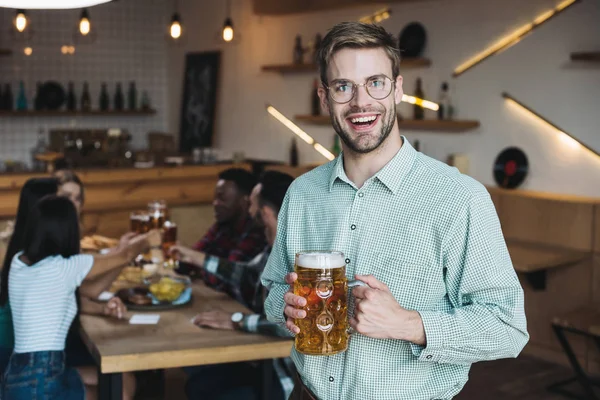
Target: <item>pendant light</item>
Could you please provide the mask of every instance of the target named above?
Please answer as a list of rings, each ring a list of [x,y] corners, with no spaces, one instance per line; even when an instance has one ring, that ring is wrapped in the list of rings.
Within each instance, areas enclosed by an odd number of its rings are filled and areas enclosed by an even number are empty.
[[[91,24],[89,16],[87,9],[83,9],[80,17],[79,26],[79,31],[81,35],[86,36],[90,33],[91,29]]]
[[[176,40],[180,38],[182,33],[182,28],[179,13],[175,12],[172,17],[171,21],[170,30],[170,35],[172,39]]]
[[[113,0],[55,0],[51,1],[47,0],[0,0],[0,7],[8,8],[29,9],[62,9],[85,8],[109,2]]]
[[[231,15],[230,4],[230,0],[227,0],[227,16],[226,18],[223,26],[222,37],[225,42],[231,42],[234,38],[234,31],[233,24],[232,20],[230,16]]]
[[[14,25],[16,30],[20,33],[24,32],[27,27],[28,23],[28,20],[24,10],[23,9],[19,9],[16,11],[16,15],[14,21]]]

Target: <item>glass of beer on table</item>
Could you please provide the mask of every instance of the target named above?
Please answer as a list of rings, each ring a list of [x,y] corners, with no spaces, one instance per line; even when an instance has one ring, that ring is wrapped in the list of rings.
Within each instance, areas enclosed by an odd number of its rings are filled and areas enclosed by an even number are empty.
[[[170,252],[171,247],[175,245],[177,240],[177,226],[173,221],[168,220],[164,223],[163,227],[162,248],[163,252],[164,266],[168,268],[175,268],[177,261],[174,257]]]
[[[345,257],[343,253],[338,251],[308,251],[297,253],[295,259],[295,268],[298,278],[294,284],[294,294],[305,298],[307,302],[306,306],[302,307],[306,312],[306,317],[302,319],[296,319],[295,324],[301,329],[295,338],[295,347],[298,352],[309,355],[331,355],[346,351],[348,344],[349,335],[348,312],[348,287],[364,285],[361,281],[348,281],[346,276]]]
[[[133,211],[130,215],[130,231],[139,234],[148,232],[150,228],[150,214],[146,211]]]
[[[165,221],[168,219],[168,211],[166,202],[163,200],[156,200],[148,203],[148,211],[150,215],[151,227],[154,229],[162,229]]]

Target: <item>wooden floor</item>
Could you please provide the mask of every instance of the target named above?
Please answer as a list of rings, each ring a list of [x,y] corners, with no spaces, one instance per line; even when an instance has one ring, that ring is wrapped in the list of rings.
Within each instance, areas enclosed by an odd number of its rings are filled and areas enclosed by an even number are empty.
[[[545,362],[531,357],[522,356],[516,359],[501,360],[490,362],[477,363],[472,367],[469,381],[455,400],[565,400],[568,398],[547,391],[546,387],[553,382],[560,381],[571,377],[571,372],[568,368]],[[166,371],[165,395],[164,399],[173,400],[187,400],[182,390],[185,382],[185,374],[179,369]],[[574,391],[578,393],[578,386],[573,386]]]

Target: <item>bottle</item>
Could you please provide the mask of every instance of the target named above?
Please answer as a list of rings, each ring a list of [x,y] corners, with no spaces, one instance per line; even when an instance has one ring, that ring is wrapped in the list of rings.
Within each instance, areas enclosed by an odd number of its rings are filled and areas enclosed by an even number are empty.
[[[114,98],[114,109],[120,111],[124,110],[124,97],[121,85],[121,83],[117,83],[116,88],[116,90]]]
[[[448,91],[448,82],[442,82],[441,89],[439,99],[438,120],[446,120],[451,119],[452,109],[450,98]]]
[[[2,105],[3,103],[3,109],[8,111],[12,111],[14,106],[14,102],[12,93],[11,86],[8,82],[7,84],[6,82],[5,87],[3,94]]]
[[[317,62],[317,54],[319,49],[320,49],[322,41],[322,37],[320,33],[317,33],[315,37],[315,41],[314,41],[312,58],[311,62],[316,64]]]
[[[314,79],[313,86],[313,88],[311,96],[311,114],[314,116],[319,116],[321,112],[320,99],[319,100],[318,89],[318,79]]]
[[[43,154],[47,152],[48,147],[46,143],[46,137],[44,129],[40,128],[38,132],[38,137],[36,145],[32,148],[31,152],[32,160],[32,166],[34,171],[38,171],[40,172],[44,171],[44,162],[36,158],[37,155]]]
[[[109,97],[107,89],[107,85],[106,83],[102,83],[101,88],[101,92],[99,102],[101,111],[107,111],[109,108]]]
[[[36,92],[34,100],[34,108],[37,112],[38,111],[43,109],[43,102],[41,96],[41,91],[42,83],[38,81],[36,84]]]
[[[128,109],[131,110],[136,110],[137,108],[137,93],[135,83],[134,81],[131,81],[129,86],[128,95]]]
[[[19,91],[17,99],[17,110],[19,111],[23,111],[27,110],[27,98],[25,92],[25,86],[24,81],[20,81],[19,84]]]
[[[70,111],[75,111],[76,109],[76,99],[74,91],[74,87],[73,82],[69,82],[68,85],[67,105],[67,109]]]
[[[423,120],[424,118],[424,108],[416,104],[413,107],[413,118],[416,120]],[[422,87],[422,83],[421,78],[417,78],[416,85],[415,93],[415,97],[422,99],[424,99],[424,93]]]
[[[340,144],[339,137],[336,133],[334,136],[334,143],[332,147],[332,152],[337,158],[341,152],[341,148]]]
[[[290,165],[294,167],[298,166],[299,158],[297,143],[296,138],[292,138],[292,141],[290,149]]]
[[[304,58],[304,50],[302,46],[301,36],[297,35],[295,39],[295,45],[293,53],[293,63],[296,64],[303,64]]]
[[[4,109],[3,94],[2,85],[0,85],[0,111],[4,110],[5,108]]]
[[[83,91],[81,99],[81,110],[84,111],[90,111],[91,109],[91,99],[89,91],[89,87],[87,82],[84,82],[83,87]]]
[[[150,99],[148,94],[147,91],[143,91],[142,95],[141,104],[142,109],[146,111],[150,110],[151,106]]]

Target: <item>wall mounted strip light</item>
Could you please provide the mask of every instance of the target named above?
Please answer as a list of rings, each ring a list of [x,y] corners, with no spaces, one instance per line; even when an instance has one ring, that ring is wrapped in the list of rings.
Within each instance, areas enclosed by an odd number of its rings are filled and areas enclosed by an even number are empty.
[[[454,70],[453,76],[456,77],[460,75],[466,71],[482,62],[486,59],[508,48],[517,43],[525,36],[533,30],[557,15],[572,5],[582,0],[564,0],[553,9],[546,12],[540,15],[531,22],[519,28],[510,34],[504,37],[460,65]]]
[[[404,94],[403,93],[402,101],[405,102],[418,105],[424,108],[431,109],[429,110],[438,111],[440,106],[436,103],[416,97]]]
[[[553,128],[558,131],[558,132],[566,142],[571,145],[580,145],[582,146],[594,154],[600,157],[600,153],[584,143],[575,137],[541,115],[532,109],[521,102],[517,100],[509,94],[503,91],[502,95],[506,100],[526,111],[537,118]]]
[[[390,18],[391,13],[391,9],[389,8],[383,8],[370,15],[366,16],[363,17],[359,19],[359,22],[363,23],[370,24],[378,23],[382,21]]]
[[[267,112],[307,143],[312,146],[318,152],[330,161],[336,157],[323,146],[314,140],[310,135],[305,132],[271,105],[267,105],[266,108]]]

